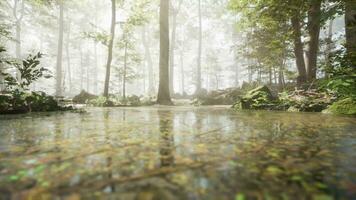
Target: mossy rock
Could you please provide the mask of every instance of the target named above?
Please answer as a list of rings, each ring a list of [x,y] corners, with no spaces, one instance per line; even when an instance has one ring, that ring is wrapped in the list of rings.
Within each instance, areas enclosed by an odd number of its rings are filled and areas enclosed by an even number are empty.
[[[89,93],[84,90],[82,90],[79,94],[74,97],[72,101],[75,103],[81,104],[85,104],[94,99],[95,99],[99,97],[95,95]]]
[[[329,107],[325,112],[329,113],[338,114],[351,115],[356,116],[356,99],[354,98],[348,98],[341,100],[334,103],[330,106]]]
[[[278,105],[278,98],[273,95],[271,90],[266,86],[261,86],[251,90],[238,101],[234,106],[234,108],[239,109],[254,109],[258,110],[262,109],[267,110],[275,110],[277,105]]]

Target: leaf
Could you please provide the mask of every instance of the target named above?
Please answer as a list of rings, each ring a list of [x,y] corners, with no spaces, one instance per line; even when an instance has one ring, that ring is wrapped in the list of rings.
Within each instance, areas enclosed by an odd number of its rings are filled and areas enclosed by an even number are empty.
[[[235,198],[235,200],[245,200],[245,195],[241,193],[238,193]]]

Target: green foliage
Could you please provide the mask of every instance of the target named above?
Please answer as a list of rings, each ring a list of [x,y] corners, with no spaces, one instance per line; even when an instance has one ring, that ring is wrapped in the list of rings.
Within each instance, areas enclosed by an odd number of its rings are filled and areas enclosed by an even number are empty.
[[[261,86],[250,91],[239,100],[234,106],[235,109],[257,109],[255,110],[263,109],[267,109],[267,110],[271,109],[275,109],[277,98],[273,96],[272,91],[266,86]]]
[[[113,104],[112,102],[107,99],[107,98],[103,96],[100,96],[96,98],[89,101],[89,105],[91,105],[97,107],[105,107],[112,106]]]
[[[63,110],[70,109],[66,108],[60,107],[54,97],[46,95],[44,92],[33,92],[29,93],[16,89],[10,93],[5,95],[0,95],[0,114],[15,114],[31,112],[43,112]]]
[[[354,98],[347,98],[336,102],[329,107],[326,112],[329,112],[335,114],[355,115],[356,115],[356,99]]]
[[[330,77],[320,81],[319,85],[320,89],[327,91],[334,94],[339,98],[356,97],[356,69],[352,65],[352,61],[347,57],[346,50],[343,48],[333,53],[335,54],[331,57],[331,63],[332,63],[331,67],[326,69],[326,71]]]
[[[5,83],[9,89],[14,89],[19,88],[25,90],[27,90],[30,85],[34,82],[43,77],[46,78],[50,78],[51,76],[46,68],[39,66],[40,64],[40,58],[41,58],[43,54],[39,53],[38,53],[34,55],[29,55],[27,58],[22,61],[22,64],[15,62],[12,63],[15,68],[17,69],[20,74],[20,79],[18,79],[9,73],[2,72],[2,75],[5,76]]]

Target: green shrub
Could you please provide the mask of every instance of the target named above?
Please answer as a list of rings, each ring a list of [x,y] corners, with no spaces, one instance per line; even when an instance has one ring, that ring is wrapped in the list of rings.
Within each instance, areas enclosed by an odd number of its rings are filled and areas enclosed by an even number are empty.
[[[352,98],[348,98],[341,100],[334,103],[326,110],[326,112],[336,114],[354,115],[356,115],[356,99]]]

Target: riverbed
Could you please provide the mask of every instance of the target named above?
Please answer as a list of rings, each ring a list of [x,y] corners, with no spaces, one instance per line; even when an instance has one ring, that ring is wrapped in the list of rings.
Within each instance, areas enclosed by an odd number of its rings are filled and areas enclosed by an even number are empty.
[[[237,112],[225,107],[198,107],[182,106],[176,107],[104,108],[87,108],[85,113],[63,112],[0,116],[0,199],[140,199],[144,200],[157,199],[240,199],[356,199],[356,118],[315,113],[297,113],[254,111]]]

